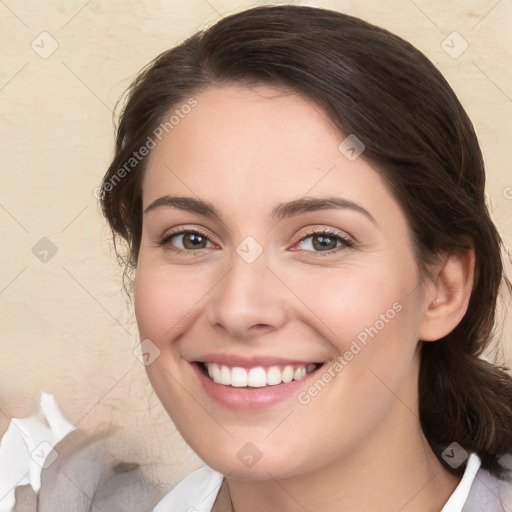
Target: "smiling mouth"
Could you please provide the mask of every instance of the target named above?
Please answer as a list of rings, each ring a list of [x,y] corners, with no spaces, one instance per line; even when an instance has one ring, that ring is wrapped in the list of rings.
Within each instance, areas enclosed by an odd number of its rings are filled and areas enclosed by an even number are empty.
[[[204,362],[197,362],[203,374],[217,384],[238,388],[260,388],[268,386],[274,386],[282,384],[286,384],[295,380],[301,380],[311,373],[317,370],[323,363],[300,364],[279,366],[276,365],[268,367],[258,366],[250,368],[233,367],[216,363]]]

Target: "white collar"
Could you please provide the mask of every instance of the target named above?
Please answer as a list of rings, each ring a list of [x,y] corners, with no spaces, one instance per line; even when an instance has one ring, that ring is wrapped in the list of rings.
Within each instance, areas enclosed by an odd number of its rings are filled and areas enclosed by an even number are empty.
[[[221,487],[224,475],[205,465],[187,476],[155,506],[152,512],[210,512]],[[461,512],[466,501],[476,474],[480,467],[481,462],[478,456],[472,452],[469,457],[464,474],[459,484],[440,512]]]
[[[159,502],[153,510],[153,512],[211,512],[211,510],[223,481],[224,475],[205,465],[187,476],[169,493]]]
[[[469,454],[469,456],[465,470],[462,478],[458,485],[440,512],[461,512],[467,500],[469,493],[477,472],[480,468],[481,464],[481,460],[476,453]]]

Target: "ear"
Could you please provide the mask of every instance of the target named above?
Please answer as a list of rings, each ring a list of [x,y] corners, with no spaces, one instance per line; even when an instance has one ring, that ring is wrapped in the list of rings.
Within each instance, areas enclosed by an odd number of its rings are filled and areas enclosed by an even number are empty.
[[[467,249],[457,249],[446,256],[427,283],[422,315],[418,335],[420,340],[427,341],[436,341],[450,333],[460,322],[467,310],[473,285],[475,261],[474,249],[472,247]]]

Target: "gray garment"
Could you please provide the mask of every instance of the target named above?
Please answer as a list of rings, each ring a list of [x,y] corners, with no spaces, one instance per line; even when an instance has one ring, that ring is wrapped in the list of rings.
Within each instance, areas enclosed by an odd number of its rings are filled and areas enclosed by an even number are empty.
[[[41,487],[37,496],[30,485],[19,486],[16,490],[16,505],[13,512],[150,512],[158,501],[157,490],[142,474],[138,465],[117,461],[108,448],[108,439],[109,433],[105,432],[93,435],[87,435],[79,430],[74,430],[53,448],[58,455],[55,461],[41,472]]]
[[[464,506],[461,512],[512,512],[512,482],[500,480],[490,475],[488,471],[480,468],[476,474],[468,497]],[[501,464],[508,469],[512,470],[512,455],[505,455],[500,460]],[[512,471],[510,471],[508,476],[512,479]]]

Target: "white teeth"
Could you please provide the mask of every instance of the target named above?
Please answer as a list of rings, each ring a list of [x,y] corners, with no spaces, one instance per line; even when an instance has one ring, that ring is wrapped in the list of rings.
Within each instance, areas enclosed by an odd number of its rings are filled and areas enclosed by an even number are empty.
[[[267,381],[267,385],[276,385],[281,383],[282,381],[281,376],[281,372],[278,366],[272,366],[267,370],[266,375]]]
[[[261,367],[251,368],[248,374],[247,385],[251,387],[261,387],[266,386],[266,374],[265,369]]]
[[[231,381],[231,373],[230,369],[226,366],[222,365],[224,366],[221,366],[221,377],[219,382],[224,385],[230,385]]]
[[[213,365],[212,367],[208,369],[210,376],[215,382],[219,382],[221,378],[221,371],[218,365]]]
[[[288,383],[292,381],[294,377],[294,370],[292,366],[286,365],[282,373],[282,381],[286,383]]]
[[[246,387],[248,384],[248,377],[246,369],[239,367],[234,367],[231,371],[231,382],[230,384],[234,387]]]
[[[208,374],[213,381],[219,384],[236,387],[251,387],[256,388],[260,387],[277,385],[283,383],[288,383],[294,380],[300,380],[316,368],[316,364],[297,366],[287,365],[282,369],[278,366],[272,366],[267,369],[260,366],[247,370],[241,367],[229,367],[225,365],[220,365],[216,363],[204,363],[206,367]]]
[[[304,367],[300,367],[296,369],[294,373],[294,380],[298,380],[306,376],[307,372],[306,368]],[[314,366],[313,364],[313,368],[314,370]]]

